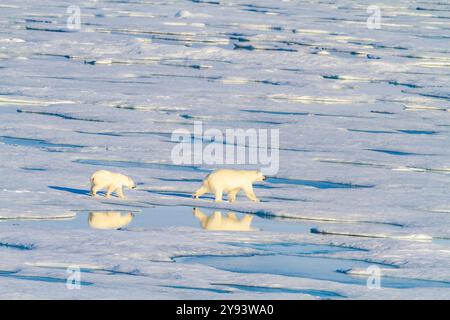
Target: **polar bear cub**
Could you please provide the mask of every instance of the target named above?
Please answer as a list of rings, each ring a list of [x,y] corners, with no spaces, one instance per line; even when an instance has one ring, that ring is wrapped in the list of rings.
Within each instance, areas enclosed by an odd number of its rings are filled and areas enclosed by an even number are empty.
[[[204,179],[201,187],[193,195],[196,199],[206,193],[213,193],[215,196],[215,201],[218,202],[222,201],[223,193],[227,193],[229,202],[234,202],[239,191],[243,190],[248,198],[253,201],[258,202],[260,201],[255,195],[253,189],[253,183],[263,181],[267,178],[259,171],[249,170],[241,170],[221,169],[213,172]]]
[[[230,212],[225,216],[220,213],[222,212],[216,211],[209,216],[205,215],[199,208],[194,208],[193,213],[196,218],[200,221],[202,228],[206,230],[217,231],[253,231],[251,224],[253,216],[247,214],[240,220],[234,212]]]
[[[101,170],[94,173],[91,178],[91,190],[90,192],[91,196],[95,197],[97,196],[97,192],[103,189],[107,189],[105,197],[108,198],[110,197],[111,193],[115,192],[119,198],[125,199],[123,192],[123,186],[124,186],[130,189],[135,189],[136,185],[134,181],[129,177],[119,173],[115,173],[105,170]]]

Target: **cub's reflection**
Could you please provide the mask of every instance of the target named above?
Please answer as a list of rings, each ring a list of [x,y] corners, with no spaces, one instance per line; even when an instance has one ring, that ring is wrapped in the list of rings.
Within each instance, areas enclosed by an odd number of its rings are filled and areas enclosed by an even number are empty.
[[[90,227],[96,229],[118,229],[126,226],[132,221],[134,216],[132,212],[122,214],[119,212],[114,212],[90,212],[88,220]]]
[[[222,212],[216,211],[212,214],[209,217],[197,208],[193,208],[193,213],[200,222],[203,229],[207,230],[218,231],[255,231],[251,227],[253,216],[247,214],[240,220],[235,213],[230,212],[225,216],[220,213]]]

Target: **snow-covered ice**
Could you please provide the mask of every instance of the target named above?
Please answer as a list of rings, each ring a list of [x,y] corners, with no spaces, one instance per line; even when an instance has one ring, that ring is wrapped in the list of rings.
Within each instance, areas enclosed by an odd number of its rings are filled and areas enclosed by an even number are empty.
[[[450,299],[450,122],[449,71],[450,5],[441,1],[377,1],[381,14],[380,29],[367,28],[369,1],[179,1],[161,2],[135,1],[5,1],[0,6],[0,299],[11,298],[200,298],[306,299],[311,298],[421,298]],[[178,128],[191,131],[195,120],[203,121],[204,128],[280,129],[280,171],[254,189],[262,203],[252,203],[241,194],[236,203],[214,203],[209,195],[198,201],[190,197],[213,166],[173,164],[171,133]],[[128,200],[89,198],[89,176],[99,168],[126,173],[138,183],[137,190],[125,190]],[[204,231],[192,213],[194,206],[210,214],[215,211],[254,215],[253,232]],[[100,230],[89,228],[86,216],[92,212],[133,212],[135,220],[120,230]],[[80,266],[82,273],[81,290],[67,290],[66,282],[68,266]],[[364,285],[369,264],[381,268],[381,289],[370,289]],[[81,30],[67,28],[68,6],[80,7]]]

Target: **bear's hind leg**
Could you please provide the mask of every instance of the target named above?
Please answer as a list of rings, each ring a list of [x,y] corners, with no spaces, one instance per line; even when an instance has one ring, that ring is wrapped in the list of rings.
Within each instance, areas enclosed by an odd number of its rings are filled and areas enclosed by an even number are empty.
[[[234,189],[229,192],[228,193],[228,201],[231,203],[235,202],[236,198],[237,195],[240,190],[240,188],[235,188],[237,189]]]
[[[116,186],[112,185],[110,185],[107,190],[105,197],[106,198],[110,198],[112,192],[114,192],[116,188]]]

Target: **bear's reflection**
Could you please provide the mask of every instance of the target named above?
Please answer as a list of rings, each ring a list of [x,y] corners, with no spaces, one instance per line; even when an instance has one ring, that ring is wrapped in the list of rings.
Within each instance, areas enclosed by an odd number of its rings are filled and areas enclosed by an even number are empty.
[[[134,216],[132,212],[122,214],[119,212],[90,212],[88,220],[90,227],[96,229],[118,229],[126,226],[132,221]]]
[[[247,214],[241,219],[238,218],[234,212],[230,212],[226,215],[222,215],[220,211],[216,211],[212,214],[209,217],[197,208],[193,208],[193,213],[200,222],[203,229],[207,230],[216,231],[255,231],[251,227],[251,223],[254,217],[248,214]]]

